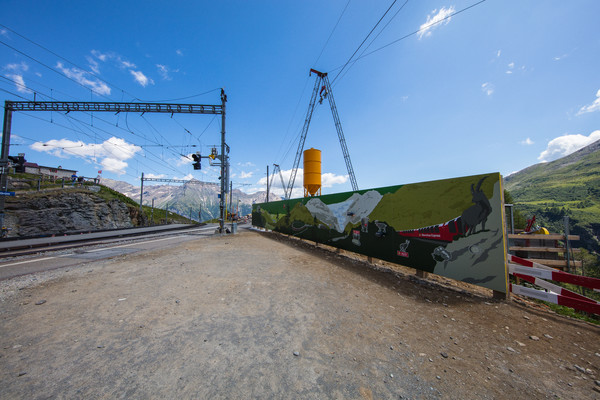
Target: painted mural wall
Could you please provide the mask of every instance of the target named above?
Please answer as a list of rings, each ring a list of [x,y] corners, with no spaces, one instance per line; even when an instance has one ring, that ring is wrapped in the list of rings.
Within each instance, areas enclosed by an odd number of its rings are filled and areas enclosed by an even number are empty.
[[[288,234],[421,270],[506,293],[507,289],[503,219],[503,197],[500,173],[473,176],[333,194],[313,197],[285,200],[253,205],[252,221],[254,226]]]

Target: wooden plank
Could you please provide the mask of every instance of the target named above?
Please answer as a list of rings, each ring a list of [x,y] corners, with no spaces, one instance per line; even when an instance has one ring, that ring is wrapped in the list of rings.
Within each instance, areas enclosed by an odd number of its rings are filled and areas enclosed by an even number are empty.
[[[556,252],[560,253],[566,251],[565,248],[561,247],[536,247],[514,246],[510,246],[509,249],[511,251],[515,251],[538,252]],[[573,248],[575,249],[571,249],[571,251],[575,252],[579,252],[582,250],[579,248]]]
[[[534,262],[548,266],[555,267],[566,267],[567,265],[567,261],[565,260],[560,260],[538,259],[534,259],[528,258],[528,260]],[[572,260],[570,262],[570,266],[581,267],[582,263],[582,261]]]
[[[547,235],[539,234],[507,234],[508,239],[525,239],[548,240],[564,240],[564,235],[558,234],[551,234]],[[580,235],[569,235],[568,239],[572,241],[576,241],[580,240]]]

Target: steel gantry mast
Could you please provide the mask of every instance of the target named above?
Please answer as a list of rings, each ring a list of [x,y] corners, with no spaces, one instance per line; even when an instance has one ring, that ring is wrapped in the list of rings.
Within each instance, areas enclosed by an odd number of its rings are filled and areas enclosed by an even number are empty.
[[[319,103],[321,104],[324,98],[328,99],[330,106],[343,155],[346,165],[350,181],[353,191],[357,191],[358,187],[355,176],[339,117],[335,103],[330,83],[327,74],[311,68],[310,73],[315,73],[317,77],[302,130],[298,148],[295,158],[289,182],[285,194],[286,199],[291,198],[292,191],[303,150],[306,138],[312,117],[316,101],[317,95],[320,95]]]
[[[192,104],[152,103],[96,102],[62,101],[5,101],[0,163],[0,193],[7,192],[8,184],[8,162],[12,121],[12,113],[20,111],[51,111],[68,113],[77,111],[92,112],[111,112],[117,114],[122,112],[149,113],[182,114],[220,114],[222,119],[221,124],[221,155],[214,154],[212,159],[216,158],[220,159],[221,175],[221,183],[219,232],[224,233],[225,209],[225,195],[229,189],[229,147],[225,141],[226,104],[227,96],[221,88],[221,104],[214,105]],[[0,195],[0,228],[4,226],[4,207],[5,203],[4,196]]]

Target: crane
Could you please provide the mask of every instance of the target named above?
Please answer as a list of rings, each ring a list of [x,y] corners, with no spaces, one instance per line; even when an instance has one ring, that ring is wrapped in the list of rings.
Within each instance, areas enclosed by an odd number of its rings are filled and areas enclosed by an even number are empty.
[[[278,171],[279,175],[281,182],[282,188],[284,192],[284,196],[285,194],[286,188],[283,177],[282,173],[278,164],[273,164],[274,168],[273,167],[273,172],[271,176],[271,179],[269,183],[268,187],[272,188],[273,183],[273,179]],[[270,193],[267,193],[267,199],[269,194]]]
[[[333,96],[331,86],[329,81],[328,74],[312,69],[309,74],[315,73],[317,77],[310,101],[304,124],[302,130],[298,148],[285,195],[288,200],[291,196],[299,164],[302,154],[306,138],[317,98],[318,95],[320,105],[326,97],[329,102],[343,155],[348,172],[349,177],[353,191],[357,191],[358,187],[343,132],[341,124]]]

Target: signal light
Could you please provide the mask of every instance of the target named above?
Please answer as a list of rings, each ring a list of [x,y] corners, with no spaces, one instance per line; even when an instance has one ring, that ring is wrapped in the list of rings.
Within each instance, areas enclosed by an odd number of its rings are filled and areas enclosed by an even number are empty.
[[[196,152],[198,153],[192,154],[192,157],[194,161],[193,166],[194,170],[200,170],[201,168],[201,157],[200,153]]]
[[[14,163],[15,173],[23,173],[25,172],[25,168],[24,164],[26,161],[23,155],[18,155],[20,156],[9,156],[8,158]]]

